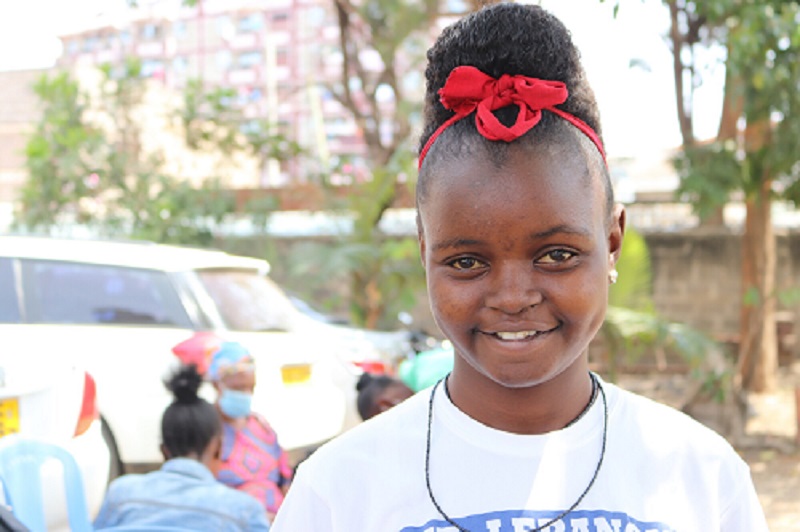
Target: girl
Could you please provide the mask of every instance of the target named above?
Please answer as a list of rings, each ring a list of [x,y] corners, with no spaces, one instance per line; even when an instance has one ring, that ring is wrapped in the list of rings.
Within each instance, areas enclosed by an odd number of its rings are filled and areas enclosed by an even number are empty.
[[[198,397],[197,393],[202,380],[195,366],[182,366],[170,379],[166,385],[176,398],[165,411],[162,420],[162,452],[166,461],[160,470],[145,475],[133,474],[121,477],[113,481],[94,524],[96,530],[120,527],[126,530],[269,531],[269,526],[265,511],[255,500],[216,481],[213,473],[218,462],[222,429],[219,417],[213,405]]]
[[[356,401],[358,412],[363,421],[369,419],[392,408],[408,398],[414,393],[402,380],[386,375],[375,375],[365,372],[360,377],[356,385],[357,394]]]
[[[767,528],[746,466],[724,439],[678,412],[607,384],[588,370],[587,347],[603,322],[625,226],[624,209],[614,204],[602,142],[597,106],[564,24],[537,6],[500,4],[482,10],[445,29],[428,54],[426,106],[417,191],[419,242],[433,315],[456,351],[453,372],[441,382],[323,447],[303,465],[275,524],[275,530],[520,532],[525,531],[763,531]]]

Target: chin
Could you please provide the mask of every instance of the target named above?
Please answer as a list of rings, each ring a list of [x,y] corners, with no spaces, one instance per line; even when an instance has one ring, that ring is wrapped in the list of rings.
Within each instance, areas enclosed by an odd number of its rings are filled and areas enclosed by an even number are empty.
[[[498,367],[480,366],[472,366],[482,375],[498,385],[511,389],[517,389],[530,388],[551,382],[578,365],[581,359],[580,355],[568,363],[563,363],[511,365],[505,365]]]

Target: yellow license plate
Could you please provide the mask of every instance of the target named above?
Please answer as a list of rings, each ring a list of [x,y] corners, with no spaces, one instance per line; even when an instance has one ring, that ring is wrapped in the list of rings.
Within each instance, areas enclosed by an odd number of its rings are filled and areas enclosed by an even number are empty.
[[[286,365],[281,367],[282,379],[285,384],[296,384],[305,382],[309,380],[311,376],[311,366],[307,364],[296,364],[294,365]]]
[[[19,432],[19,406],[17,398],[12,398],[10,399],[0,400],[0,437],[3,436]]]

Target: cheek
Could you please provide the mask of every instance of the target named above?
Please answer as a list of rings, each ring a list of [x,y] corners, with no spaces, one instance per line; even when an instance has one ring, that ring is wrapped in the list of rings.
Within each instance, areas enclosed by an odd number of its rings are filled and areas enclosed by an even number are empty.
[[[434,317],[442,332],[446,333],[470,321],[470,316],[474,316],[477,309],[478,298],[468,286],[450,281],[434,274],[428,274],[428,290],[431,308]]]
[[[557,304],[558,309],[574,323],[579,324],[582,329],[596,329],[602,324],[607,304],[607,288],[602,279],[598,280],[593,276],[582,279],[578,282],[561,285],[551,293],[551,297]]]

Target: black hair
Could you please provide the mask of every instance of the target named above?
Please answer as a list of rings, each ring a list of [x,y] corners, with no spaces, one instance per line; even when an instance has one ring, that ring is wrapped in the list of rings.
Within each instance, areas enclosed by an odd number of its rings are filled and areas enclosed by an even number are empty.
[[[377,407],[376,401],[383,391],[392,386],[398,384],[399,381],[387,375],[375,375],[365,372],[360,377],[356,385],[357,394],[357,409],[363,421],[375,415]]]
[[[570,96],[559,108],[585,121],[602,140],[599,112],[593,92],[585,76],[578,50],[572,41],[570,33],[560,20],[537,5],[502,3],[485,7],[445,28],[427,54],[424,124],[419,143],[420,151],[440,125],[454,115],[439,102],[439,92],[454,68],[466,65],[473,66],[496,79],[504,75],[520,75],[565,83]],[[417,188],[417,203],[424,197],[428,173],[425,169],[429,164],[438,160],[458,157],[478,146],[484,148],[495,165],[500,166],[505,159],[510,143],[485,141],[476,130],[474,112],[448,128],[432,145],[420,173]],[[516,142],[561,143],[573,138],[577,131],[575,127],[553,113],[544,111],[540,122]],[[508,106],[494,112],[502,123],[509,126],[516,118],[518,107]],[[605,178],[609,207],[613,204],[613,193],[605,164],[599,163]],[[579,141],[585,149],[593,144],[587,139]],[[578,132],[578,138],[586,136]]]
[[[170,458],[183,457],[193,454],[200,456],[206,449],[213,438],[221,433],[222,427],[219,414],[214,406],[198,395],[199,388],[202,383],[202,378],[195,364],[178,367],[165,382],[165,386],[174,395],[174,400],[166,409],[162,417],[162,442]]]

